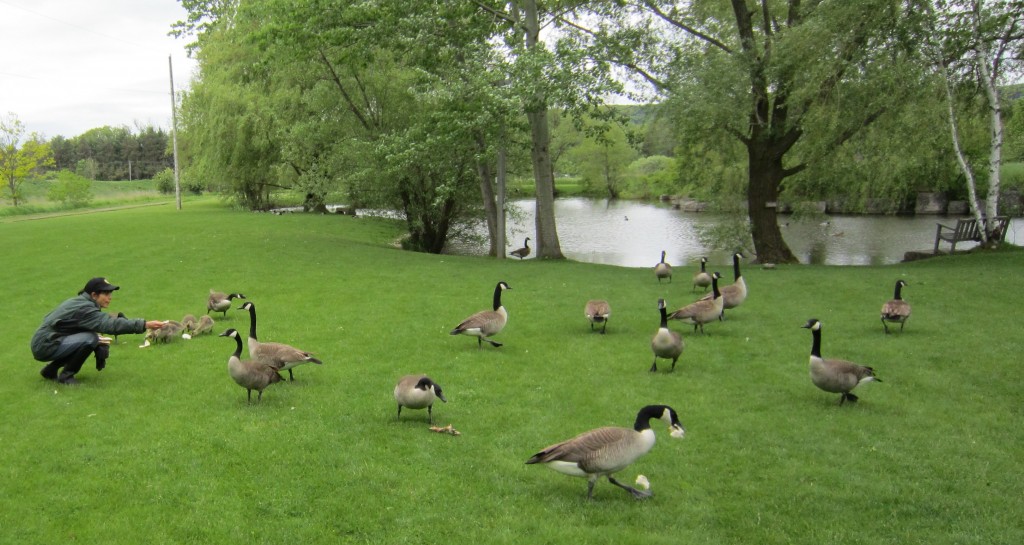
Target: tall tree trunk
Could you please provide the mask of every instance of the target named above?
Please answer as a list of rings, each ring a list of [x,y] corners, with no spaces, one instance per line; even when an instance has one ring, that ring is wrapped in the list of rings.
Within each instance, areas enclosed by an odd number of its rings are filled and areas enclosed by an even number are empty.
[[[797,259],[783,239],[777,220],[777,210],[776,205],[781,183],[785,176],[781,156],[775,156],[770,152],[769,143],[758,139],[747,141],[748,159],[748,213],[751,223],[751,232],[758,263],[797,263]]]
[[[531,155],[535,180],[536,204],[535,220],[536,226],[536,243],[537,257],[564,259],[558,238],[554,210],[554,186],[553,169],[550,152],[550,139],[548,119],[547,96],[534,96],[532,101],[534,105],[526,112],[531,129],[532,144]],[[540,47],[539,42],[540,28],[536,0],[523,1],[523,9],[526,44],[528,48]]]
[[[492,181],[494,177],[491,168],[491,163],[483,158],[487,157],[487,147],[482,134],[477,134],[476,139],[478,153],[480,157],[477,161],[477,168],[480,181],[481,192],[489,238],[489,256],[496,257],[500,259],[504,257],[504,247],[498,243],[499,236],[498,219],[498,208],[495,202],[495,195]]]
[[[1001,105],[998,94],[996,75],[992,70],[992,60],[989,44],[980,37],[980,5],[975,2],[974,11],[974,29],[978,42],[977,53],[978,57],[976,61],[978,67],[981,84],[985,91],[990,119],[990,151],[988,164],[989,176],[989,185],[987,194],[985,215],[990,219],[998,216],[998,207],[1001,185],[1000,177],[1003,137],[1003,128],[1001,114]],[[990,223],[986,228],[984,238],[986,242],[994,234],[992,230],[994,223]]]

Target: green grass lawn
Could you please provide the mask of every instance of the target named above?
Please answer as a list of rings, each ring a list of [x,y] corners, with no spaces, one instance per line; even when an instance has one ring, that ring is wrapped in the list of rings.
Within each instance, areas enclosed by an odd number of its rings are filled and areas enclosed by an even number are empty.
[[[0,535],[5,543],[38,544],[384,543],[847,544],[1016,544],[1024,542],[1024,365],[1020,363],[1023,251],[1011,250],[876,267],[781,266],[774,270],[745,267],[750,299],[701,336],[678,323],[687,347],[674,373],[650,374],[650,339],[658,326],[657,298],[666,297],[672,309],[692,301],[687,266],[678,263],[674,284],[658,283],[651,270],[562,262],[504,260],[409,253],[391,247],[401,225],[378,219],[293,214],[280,216],[236,211],[210,198],[188,201],[183,210],[157,206],[2,224],[8,307],[0,321],[8,379],[0,385],[6,413],[0,424]],[[315,353],[325,364],[297,367],[295,383],[274,384],[251,406],[225,369],[235,341],[213,335],[141,349],[142,335],[121,336],[103,373],[87,362],[75,389],[42,380],[27,345],[44,314],[99,274],[122,286],[109,310],[154,320],[204,313],[208,290],[240,291],[258,306],[261,340],[290,343]],[[585,481],[523,463],[540,448],[598,426],[630,426],[639,407],[655,403],[673,405],[687,429],[685,440],[670,439],[662,423],[653,423],[659,440],[651,452],[618,475],[624,483],[646,474],[656,495],[642,503],[603,480],[588,503]],[[823,354],[872,365],[884,382],[859,387],[860,403],[846,405],[810,384],[807,370],[811,336],[802,326],[810,316],[823,320]],[[401,375],[425,372],[443,387],[450,402],[434,406],[434,421],[462,431],[459,437],[429,432],[425,411],[405,410],[398,422],[391,391]],[[494,284],[501,279],[514,288],[503,295],[510,323],[497,338],[505,347],[478,349],[476,339],[447,335],[468,314],[489,307]],[[878,313],[899,277],[909,282],[903,293],[915,310],[903,334],[883,335]],[[607,336],[591,332],[582,311],[589,298],[606,298],[613,307]],[[232,309],[214,328],[248,330],[247,313]]]

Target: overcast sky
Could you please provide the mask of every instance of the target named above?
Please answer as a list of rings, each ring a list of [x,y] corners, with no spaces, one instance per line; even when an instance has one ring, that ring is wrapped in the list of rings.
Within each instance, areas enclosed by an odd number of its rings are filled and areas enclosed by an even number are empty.
[[[185,54],[185,40],[167,36],[173,22],[185,19],[185,11],[176,0],[0,0],[0,117],[13,112],[25,125],[28,132],[39,132],[50,138],[59,134],[70,138],[95,127],[151,125],[170,130],[171,110],[168,56],[173,58],[175,89],[185,89],[197,64]]]

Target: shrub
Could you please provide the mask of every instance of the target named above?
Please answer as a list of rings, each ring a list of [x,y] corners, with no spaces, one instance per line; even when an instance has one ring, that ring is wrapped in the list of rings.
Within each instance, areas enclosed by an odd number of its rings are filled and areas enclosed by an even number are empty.
[[[86,205],[92,199],[91,188],[91,181],[86,178],[72,172],[66,170],[62,170],[56,175],[56,180],[51,186],[47,194],[47,198],[52,201],[61,203],[75,207],[80,207]]]
[[[153,179],[156,183],[157,189],[164,194],[173,194],[175,191],[174,173],[172,168],[166,168],[153,176]]]

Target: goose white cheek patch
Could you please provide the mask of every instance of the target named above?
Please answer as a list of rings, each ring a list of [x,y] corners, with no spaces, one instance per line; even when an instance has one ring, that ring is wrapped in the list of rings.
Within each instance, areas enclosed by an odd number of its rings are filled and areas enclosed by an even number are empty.
[[[683,438],[685,435],[685,430],[681,428],[671,428],[670,435],[671,437],[679,439]]]

